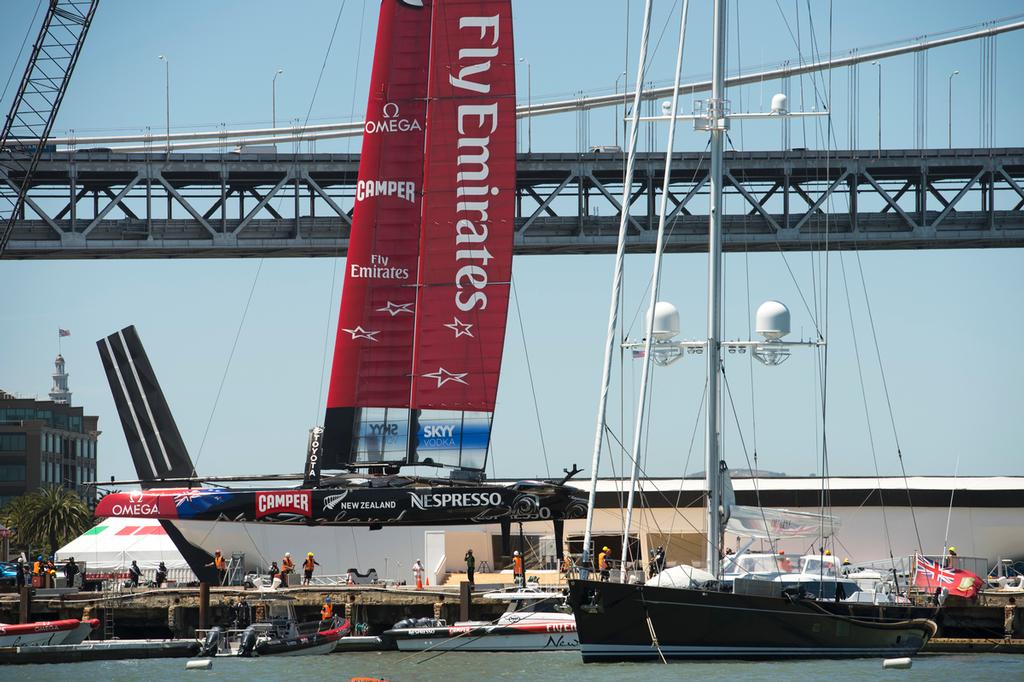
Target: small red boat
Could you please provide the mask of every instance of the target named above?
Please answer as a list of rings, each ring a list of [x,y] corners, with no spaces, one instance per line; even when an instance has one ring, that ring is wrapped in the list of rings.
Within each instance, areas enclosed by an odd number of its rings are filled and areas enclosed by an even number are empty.
[[[45,621],[23,624],[0,624],[0,647],[71,644],[77,644],[83,641],[99,624],[98,619],[93,619],[84,621],[76,619]]]

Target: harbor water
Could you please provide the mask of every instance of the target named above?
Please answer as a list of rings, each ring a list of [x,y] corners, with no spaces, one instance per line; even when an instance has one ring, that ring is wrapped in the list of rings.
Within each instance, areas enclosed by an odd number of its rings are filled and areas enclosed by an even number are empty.
[[[484,654],[470,653],[349,653],[298,658],[215,659],[211,671],[185,671],[186,659],[111,661],[53,665],[8,666],[0,669],[0,680],[40,679],[57,680],[101,680],[105,682],[184,679],[199,682],[279,682],[283,680],[346,680],[360,676],[384,678],[396,682],[411,680],[443,680],[447,682],[479,682],[487,680],[584,680],[595,682],[641,679],[645,682],[676,680],[729,681],[755,679],[760,681],[839,680],[846,682],[885,680],[968,680],[972,682],[1024,680],[1024,657],[1017,655],[984,654],[960,655],[923,655],[915,658],[911,670],[883,670],[881,659],[841,661],[681,663],[582,664],[578,652]]]

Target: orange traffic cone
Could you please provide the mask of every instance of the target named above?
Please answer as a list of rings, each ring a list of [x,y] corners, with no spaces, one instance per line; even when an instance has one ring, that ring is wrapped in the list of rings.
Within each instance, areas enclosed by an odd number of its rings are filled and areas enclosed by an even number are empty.
[[[419,590],[423,590],[423,586],[422,577],[418,574],[417,573],[416,580],[416,589]]]
[[[426,586],[430,586],[429,576],[428,578],[427,576],[426,581]]]

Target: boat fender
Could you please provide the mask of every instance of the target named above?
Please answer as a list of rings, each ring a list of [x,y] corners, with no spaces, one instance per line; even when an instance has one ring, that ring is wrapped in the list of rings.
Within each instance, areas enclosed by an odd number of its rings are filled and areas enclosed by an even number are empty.
[[[222,626],[215,626],[208,632],[203,645],[200,651],[200,655],[206,657],[216,655],[220,646],[223,630]]]
[[[239,646],[238,655],[244,657],[253,657],[257,642],[257,634],[255,629],[253,626],[249,626],[242,634]]]
[[[208,658],[203,659],[195,659],[187,661],[185,668],[187,670],[212,670],[212,659]]]
[[[912,666],[912,659],[908,657],[900,657],[902,658],[884,659],[883,662],[883,669],[910,669]]]

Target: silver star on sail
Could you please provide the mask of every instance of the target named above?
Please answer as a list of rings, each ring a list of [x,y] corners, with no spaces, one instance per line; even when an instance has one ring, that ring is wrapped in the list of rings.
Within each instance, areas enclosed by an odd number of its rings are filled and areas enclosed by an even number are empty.
[[[412,308],[413,303],[396,304],[395,302],[388,301],[384,307],[376,309],[379,312],[386,312],[393,317],[399,314],[404,313],[412,314],[413,312]]]
[[[468,373],[452,373],[442,367],[433,373],[428,373],[423,375],[424,377],[438,380],[437,381],[437,388],[440,388],[450,381],[468,385],[468,383],[464,379]]]
[[[454,331],[456,339],[464,335],[473,338],[475,338],[471,330],[474,324],[461,322],[457,317],[453,317],[453,323],[442,325]]]
[[[375,336],[381,332],[379,331],[369,331],[365,330],[360,326],[355,327],[357,328],[351,329],[344,328],[341,330],[351,334],[352,340],[356,340],[362,338],[375,342],[380,341]]]

